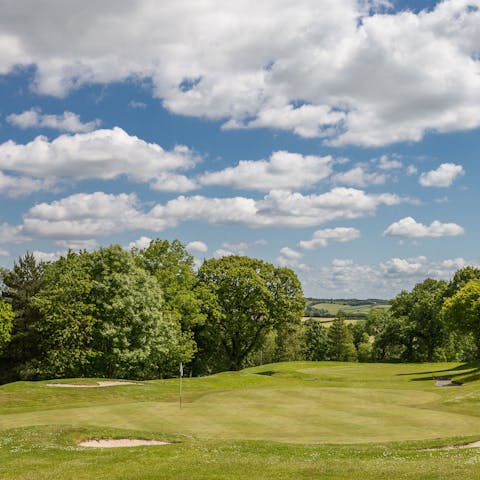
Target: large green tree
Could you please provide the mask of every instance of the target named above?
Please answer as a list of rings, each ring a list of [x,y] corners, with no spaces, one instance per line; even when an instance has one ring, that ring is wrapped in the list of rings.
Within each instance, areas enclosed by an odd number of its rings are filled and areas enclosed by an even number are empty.
[[[95,317],[95,307],[91,294],[93,283],[89,270],[90,265],[89,256],[86,252],[78,254],[70,251],[67,255],[45,266],[44,286],[36,295],[33,300],[41,315],[41,321],[36,323],[35,328],[38,332],[39,344],[39,357],[31,361],[29,370],[32,376],[41,378],[64,377],[78,377],[90,374],[90,365],[95,355],[92,345],[93,338],[97,321]]]
[[[480,280],[471,280],[458,290],[453,296],[446,299],[442,310],[447,323],[452,329],[464,334],[472,334],[476,342],[477,348],[477,358],[480,358]]]
[[[133,254],[116,245],[100,249],[90,254],[92,286],[90,296],[98,323],[94,333],[93,349],[98,353],[95,357],[95,369],[98,375],[123,378],[152,378],[171,375],[180,361],[189,361],[194,351],[192,339],[182,332],[178,319],[170,315],[165,315],[163,309],[164,304],[162,288],[157,279],[139,265]]]
[[[391,315],[397,318],[404,318],[406,325],[404,331],[406,348],[404,361],[434,361],[436,350],[441,348],[447,338],[447,334],[441,313],[441,311],[448,284],[444,281],[429,278],[416,284],[411,292],[402,291],[392,302]]]
[[[37,273],[36,264],[28,257],[18,266],[4,276],[6,291],[12,304],[29,307],[15,311],[14,335],[7,349],[7,360],[16,360],[11,379],[24,379],[75,376],[89,376],[131,378],[155,378],[169,375],[175,372],[180,361],[190,361],[194,351],[194,345],[190,336],[182,331],[179,319],[175,316],[164,312],[164,302],[162,289],[156,277],[145,270],[134,254],[115,245],[92,252],[69,253],[56,261],[41,266],[41,281],[26,296],[23,278],[35,279],[34,274],[20,276],[24,271]],[[29,343],[22,341],[26,351],[19,351],[20,339],[32,339]],[[15,350],[10,347],[18,337]]]
[[[240,369],[248,355],[260,349],[268,332],[290,323],[300,322],[305,306],[301,285],[293,270],[286,268],[277,268],[270,264],[257,259],[241,256],[229,256],[218,259],[207,259],[199,270],[196,292],[202,301],[202,308],[206,316],[206,323],[198,332],[200,355],[208,358],[205,362],[213,369],[222,369],[222,358],[227,368],[233,370]]]

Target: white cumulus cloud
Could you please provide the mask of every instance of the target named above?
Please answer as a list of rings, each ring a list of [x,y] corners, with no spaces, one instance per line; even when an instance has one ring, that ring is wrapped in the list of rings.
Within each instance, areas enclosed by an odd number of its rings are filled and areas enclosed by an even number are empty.
[[[463,167],[459,165],[452,163],[442,163],[436,170],[432,170],[428,172],[425,172],[420,175],[419,182],[422,186],[427,187],[447,187],[451,186],[455,179],[465,173]]]
[[[196,240],[198,241],[194,241],[190,242],[186,245],[186,249],[190,252],[195,253],[205,253],[208,251],[208,247],[206,243]]]
[[[0,195],[4,195],[11,198],[15,198],[28,195],[34,192],[45,190],[51,190],[54,186],[55,182],[51,179],[38,179],[24,176],[12,175],[8,175],[0,171]]]
[[[39,203],[25,213],[21,230],[23,234],[37,238],[51,238],[60,240],[71,239],[75,240],[109,235],[115,233],[144,229],[155,231],[163,230],[168,224],[165,220],[153,218],[139,208],[138,198],[133,194],[108,194],[101,192],[96,192],[92,194],[75,194],[65,198],[48,203]]]
[[[345,172],[341,172],[334,175],[332,179],[334,183],[357,187],[364,187],[370,185],[378,185],[386,183],[387,176],[382,173],[370,172],[372,173],[367,172],[362,166],[358,166]]]
[[[276,259],[276,263],[281,267],[286,267],[294,269],[300,271],[306,272],[310,270],[309,266],[301,262],[302,257],[303,259],[304,254],[288,247],[283,247],[280,251],[280,256]]]
[[[108,180],[124,175],[137,182],[150,182],[154,189],[171,191],[177,189],[183,191],[192,188],[192,183],[180,175],[176,175],[174,171],[192,168],[200,159],[189,148],[180,145],[169,151],[164,150],[160,145],[147,142],[135,136],[130,135],[120,128],[116,127],[112,129],[105,129],[72,135],[64,134],[50,141],[45,136],[39,136],[27,144],[18,144],[10,140],[0,145],[0,168],[39,178],[103,179]]]
[[[403,166],[402,162],[396,159],[389,158],[387,155],[383,155],[379,158],[378,163],[378,168],[382,170],[391,170],[400,168]]]
[[[319,230],[315,231],[310,240],[299,241],[299,246],[304,249],[310,250],[325,247],[334,242],[350,242],[360,237],[360,233],[357,229],[349,227],[335,227],[337,228]]]
[[[212,225],[238,225],[252,228],[261,227],[280,227],[289,228],[315,226],[339,219],[353,219],[375,214],[378,207],[396,205],[411,200],[388,193],[378,194],[369,194],[359,190],[343,188],[336,188],[324,194],[306,195],[284,191],[273,191],[258,200],[246,197],[212,198],[201,196],[180,196],[163,204],[157,204],[145,209],[135,194],[109,194],[102,192],[74,194],[50,203],[43,202],[35,205],[23,215],[23,223],[18,226],[4,226],[3,231],[4,238],[48,238],[56,240],[73,241],[94,239],[117,233],[139,230],[157,232],[191,221],[202,221]],[[245,245],[248,247],[266,244],[262,239]],[[234,244],[225,244],[231,252]],[[0,243],[3,235],[0,231]]]
[[[131,249],[137,249],[142,250],[148,248],[152,240],[150,237],[145,236],[141,236],[141,237],[134,241],[129,243],[128,248]]]
[[[445,0],[417,13],[383,8],[387,1],[323,0],[239,0],[232,2],[217,0],[171,0],[101,1],[63,2],[45,0],[40,10],[34,0],[3,2],[0,22],[0,73],[10,73],[17,65],[35,65],[33,87],[38,93],[61,96],[91,83],[107,84],[134,77],[151,79],[154,93],[167,109],[177,114],[225,120],[229,128],[262,127],[290,130],[304,137],[325,137],[331,145],[356,144],[366,146],[378,146],[400,141],[419,141],[427,131],[446,132],[480,127],[480,86],[478,50],[480,31],[480,0]]]
[[[430,237],[434,238],[439,237],[456,236],[464,234],[464,229],[460,225],[453,223],[443,223],[437,220],[433,221],[430,225],[425,225],[416,221],[413,217],[406,217],[393,223],[384,231],[384,235],[389,236],[396,236],[410,238],[415,238]]]
[[[274,189],[293,189],[311,186],[328,177],[332,171],[332,156],[321,157],[310,155],[304,155],[282,151],[277,151],[272,154],[268,160],[248,161],[240,161],[237,166],[214,172],[206,173],[198,179],[204,185],[222,185],[242,189],[247,189],[267,191]]]
[[[369,194],[357,189],[345,188],[335,188],[328,192],[321,194],[304,195],[300,193],[281,190],[275,190],[258,200],[246,197],[212,198],[201,196],[181,196],[169,201],[164,205],[158,205],[153,208],[149,215],[155,218],[172,221],[204,220],[211,224],[233,224],[251,227],[303,227],[319,225],[338,219],[349,219],[358,218],[374,214],[380,205],[396,205],[410,200],[390,193],[376,194]]]
[[[65,111],[62,115],[48,114],[43,114],[39,108],[32,108],[19,114],[11,114],[6,117],[7,122],[22,129],[33,128],[48,128],[66,132],[79,133],[89,132],[97,128],[102,122],[98,119],[84,123],[81,122],[79,115],[69,111]]]

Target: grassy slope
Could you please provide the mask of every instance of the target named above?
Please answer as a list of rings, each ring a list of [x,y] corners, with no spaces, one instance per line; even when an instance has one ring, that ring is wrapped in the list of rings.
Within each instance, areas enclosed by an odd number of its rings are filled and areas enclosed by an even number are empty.
[[[342,310],[345,314],[354,316],[355,315],[359,315],[363,316],[368,314],[372,309],[389,309],[391,305],[374,304],[354,306],[344,304],[334,303],[317,303],[311,306],[314,308],[321,310],[327,310],[329,314],[333,315],[337,315],[338,311]]]
[[[299,362],[263,366],[237,373],[226,373],[209,377],[184,380],[185,402],[181,411],[177,402],[178,381],[172,380],[147,382],[142,386],[126,386],[91,389],[64,389],[47,387],[44,382],[33,383],[21,382],[0,387],[0,479],[129,478],[319,478],[410,478],[475,478],[479,468],[477,450],[463,450],[443,452],[421,452],[418,447],[480,439],[480,397],[476,368],[467,369],[455,364],[391,365],[315,363]],[[75,446],[78,439],[105,436],[133,436],[168,439],[179,442],[165,447],[147,447],[93,451]],[[474,380],[459,388],[436,388],[431,376],[450,375]]]

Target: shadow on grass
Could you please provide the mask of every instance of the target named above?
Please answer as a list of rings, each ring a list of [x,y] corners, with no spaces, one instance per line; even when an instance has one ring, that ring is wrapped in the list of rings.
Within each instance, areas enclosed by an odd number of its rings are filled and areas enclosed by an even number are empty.
[[[270,376],[272,376],[279,372],[277,372],[272,370],[270,370],[266,371],[256,372],[257,375]]]
[[[427,371],[397,374],[400,376],[416,376],[415,378],[411,378],[411,381],[422,381],[443,380],[448,379],[457,381],[463,384],[475,381],[480,379],[480,362],[476,361],[476,362],[467,363],[448,369],[431,370]],[[419,378],[418,375],[425,375]]]

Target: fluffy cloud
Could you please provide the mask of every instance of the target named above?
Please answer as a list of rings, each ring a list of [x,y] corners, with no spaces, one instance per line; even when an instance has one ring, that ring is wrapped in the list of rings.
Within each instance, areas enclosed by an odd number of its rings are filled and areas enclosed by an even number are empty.
[[[193,196],[189,197],[181,196],[168,202],[164,205],[158,205],[152,209],[149,215],[155,218],[171,221],[205,220],[212,224],[233,224],[251,227],[303,227],[319,225],[338,219],[352,219],[374,214],[377,208],[382,205],[395,205],[409,200],[389,193],[379,194],[368,194],[360,190],[348,188],[335,188],[324,194],[305,195],[282,190],[271,191],[262,199],[258,200],[244,197],[222,198],[210,198],[202,196]]]
[[[13,226],[3,222],[0,226],[0,244],[15,243],[20,243],[27,240],[29,239],[22,233],[22,228],[19,226]]]
[[[146,142],[138,137],[129,135],[119,127],[111,129],[104,129],[86,133],[71,135],[61,135],[52,141],[43,136],[38,136],[32,141],[24,145],[10,141],[0,144],[0,168],[40,178],[70,177],[78,180],[95,178],[109,180],[125,175],[137,182],[150,182],[155,189],[173,191],[177,187],[180,192],[192,188],[192,183],[180,175],[176,175],[173,171],[192,168],[199,159],[186,146],[177,146],[171,151],[165,151],[160,145]]]
[[[457,177],[464,174],[464,170],[462,166],[457,164],[449,163],[444,163],[439,166],[436,170],[432,170],[428,172],[425,172],[420,175],[419,182],[422,186],[427,187],[449,187],[454,181]]]
[[[460,225],[453,223],[443,223],[437,220],[433,221],[429,226],[419,223],[413,217],[406,217],[393,223],[384,231],[384,235],[389,236],[397,236],[409,238],[413,238],[430,237],[434,238],[438,237],[455,236],[464,234],[464,230]]]
[[[358,166],[354,168],[347,171],[336,174],[332,177],[333,183],[359,187],[364,187],[370,185],[378,185],[386,183],[387,176],[384,174],[374,173],[376,172],[368,173],[362,166]]]
[[[35,250],[32,253],[35,258],[38,262],[51,262],[55,261],[62,256],[65,252],[61,251],[53,252],[47,252]]]
[[[279,0],[223,2],[219,0],[153,2],[149,0],[61,2],[50,0],[42,2],[42,9],[31,15],[37,4],[32,0],[4,3],[0,20],[0,73],[10,72],[19,64],[36,66],[33,86],[39,93],[61,96],[85,84],[121,81],[134,76],[152,79],[154,93],[170,111],[184,115],[226,119],[229,127],[267,127],[287,129],[305,137],[324,136],[333,145],[351,144],[377,146],[399,141],[417,141],[428,131],[444,132],[478,127],[480,123],[480,78],[478,74],[478,43],[480,28],[480,0],[445,0],[429,10],[375,13],[385,1],[325,0]]]
[[[305,264],[299,261],[304,257],[303,253],[299,252],[288,247],[283,247],[280,251],[280,256],[276,260],[277,264],[281,267],[286,267],[305,272],[311,269]]]
[[[416,283],[423,281],[427,277],[431,278],[448,280],[452,278],[455,271],[468,265],[480,266],[477,261],[468,261],[462,258],[457,258],[441,260],[431,260],[424,256],[410,258],[392,258],[376,264],[358,264],[349,259],[336,259],[329,265],[324,265],[314,269],[307,275],[302,276],[306,296],[310,295],[330,297],[350,297],[363,298],[372,297],[389,299],[393,297],[404,289],[411,290]]]
[[[55,182],[51,179],[38,179],[22,176],[17,176],[7,175],[0,171],[0,195],[5,195],[8,197],[15,198],[31,194],[31,193],[43,190],[49,190],[53,188]]]
[[[404,165],[398,160],[389,158],[388,156],[384,155],[383,154],[378,161],[378,168],[382,170],[391,170],[400,168]]]
[[[192,241],[187,244],[186,247],[187,250],[192,253],[205,253],[209,250],[207,244],[201,241]]]
[[[314,233],[311,240],[301,241],[299,242],[299,246],[304,249],[311,250],[318,248],[325,247],[334,242],[347,242],[352,241],[360,237],[360,233],[356,228],[336,227],[338,228],[318,230]]]
[[[28,236],[36,238],[51,238],[60,240],[71,239],[75,240],[109,235],[115,233],[144,229],[155,231],[163,230],[168,225],[166,221],[157,218],[153,218],[139,208],[139,202],[135,194],[122,194],[116,195],[97,192],[92,194],[75,194],[60,200],[49,203],[41,203],[34,206],[25,214],[21,228],[22,233]]]
[[[292,260],[297,260],[301,259],[304,256],[303,253],[296,251],[288,247],[283,247],[280,251],[281,254],[285,257]]]
[[[258,116],[253,120],[242,122],[235,120],[231,120],[225,123],[222,128],[227,130],[234,129],[266,127],[292,131],[298,135],[306,138],[323,137],[331,134],[333,126],[344,120],[347,116],[344,112],[332,110],[331,106],[323,105],[305,105],[295,108],[291,105],[287,105],[280,107],[268,107],[259,111]]]
[[[256,241],[251,243],[243,242],[234,243],[226,242],[222,243],[221,248],[216,250],[214,256],[219,257],[233,255],[246,255],[248,250],[249,250],[253,247],[261,245],[261,246],[266,245],[266,241],[262,239]]]
[[[204,185],[222,185],[236,188],[268,191],[272,189],[293,189],[312,186],[321,180],[329,176],[332,170],[332,160],[331,156],[321,157],[311,155],[305,156],[300,154],[283,151],[278,151],[273,153],[268,160],[250,161],[240,161],[237,166],[214,172],[204,174],[198,180]]]
[[[129,249],[138,249],[140,250],[148,248],[152,240],[151,238],[145,236],[141,236],[140,238],[133,242],[130,242],[128,246]]]
[[[65,111],[62,115],[42,114],[40,109],[36,108],[32,108],[19,114],[11,114],[6,117],[7,122],[22,129],[33,128],[49,128],[66,132],[79,133],[90,132],[99,126],[101,121],[97,119],[93,121],[85,123],[81,122],[79,115],[68,111]]]
[[[23,224],[16,227],[4,226],[3,237],[12,239],[1,242],[6,243],[22,236],[32,238],[50,238],[58,241],[87,240],[116,233],[139,230],[158,232],[187,221],[204,221],[214,225],[230,224],[251,227],[283,227],[287,228],[315,226],[339,219],[352,219],[374,214],[380,205],[396,205],[410,200],[389,193],[379,194],[368,194],[360,190],[341,188],[335,188],[329,192],[317,195],[306,195],[284,191],[273,191],[259,200],[243,197],[219,198],[210,198],[202,196],[180,196],[163,204],[157,204],[148,210],[143,208],[135,194],[109,194],[97,192],[91,194],[79,193],[48,203],[40,203],[29,209],[23,216]],[[246,245],[262,245],[263,240]]]

